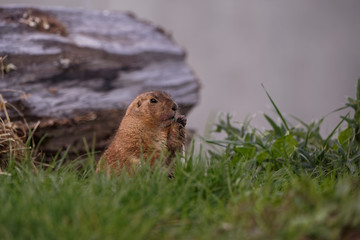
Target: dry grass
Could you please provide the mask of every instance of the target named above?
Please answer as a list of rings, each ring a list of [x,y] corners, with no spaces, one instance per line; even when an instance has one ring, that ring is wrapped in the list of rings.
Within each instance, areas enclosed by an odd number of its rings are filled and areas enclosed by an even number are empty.
[[[25,159],[25,154],[29,147],[27,147],[25,142],[27,137],[26,130],[24,127],[11,121],[7,112],[6,103],[0,94],[0,109],[1,113],[6,117],[0,119],[0,149],[1,161],[0,166],[6,166],[8,160],[13,158],[16,159]],[[1,172],[1,167],[0,170]]]
[[[25,119],[23,119],[23,122],[12,122],[9,116],[7,109],[9,106],[13,108],[17,111],[14,106],[6,102],[0,93],[0,174],[5,174],[2,169],[7,167],[10,159],[12,159],[20,161],[26,159],[26,154],[30,152],[30,147],[26,145],[26,141],[28,138],[27,130],[29,129]],[[3,56],[5,57],[0,57],[0,61],[2,80],[4,80],[4,61],[7,56]]]

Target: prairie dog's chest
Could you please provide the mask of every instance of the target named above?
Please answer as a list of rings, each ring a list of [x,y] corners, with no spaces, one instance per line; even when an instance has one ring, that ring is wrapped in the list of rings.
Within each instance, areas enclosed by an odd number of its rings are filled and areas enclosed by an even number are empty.
[[[166,147],[168,135],[168,131],[161,131],[160,133],[155,135],[154,142],[154,148],[157,149],[164,149]]]

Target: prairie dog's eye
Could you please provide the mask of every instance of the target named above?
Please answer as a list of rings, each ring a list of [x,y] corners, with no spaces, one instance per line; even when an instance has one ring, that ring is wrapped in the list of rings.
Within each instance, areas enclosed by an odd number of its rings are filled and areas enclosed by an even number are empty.
[[[159,101],[157,99],[153,98],[151,98],[150,101],[152,103],[157,103]]]

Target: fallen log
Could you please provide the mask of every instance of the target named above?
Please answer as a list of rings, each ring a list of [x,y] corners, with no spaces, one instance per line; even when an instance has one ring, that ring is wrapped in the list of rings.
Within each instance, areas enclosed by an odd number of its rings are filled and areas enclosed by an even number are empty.
[[[159,27],[137,18],[130,13],[63,8],[6,6],[0,8],[0,56],[7,56],[2,68],[6,75],[0,82],[0,93],[13,108],[7,108],[13,122],[25,118],[30,125],[41,122],[34,136],[37,141],[45,135],[45,139],[40,146],[41,150],[49,154],[53,154],[72,145],[72,150],[81,153],[85,152],[83,138],[89,143],[96,137],[95,149],[102,151],[117,128],[127,106],[136,95],[147,90],[163,90],[168,92],[179,105],[182,113],[187,114],[197,104],[199,97],[199,82],[185,61],[186,57],[184,49],[177,45],[168,33]]]

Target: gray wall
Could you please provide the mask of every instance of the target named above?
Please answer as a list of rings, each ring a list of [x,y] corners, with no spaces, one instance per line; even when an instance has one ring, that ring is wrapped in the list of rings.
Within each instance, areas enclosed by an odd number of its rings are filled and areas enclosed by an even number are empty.
[[[197,128],[202,135],[210,113],[230,112],[235,114],[235,119],[242,121],[248,115],[261,112],[272,113],[272,108],[260,84],[263,83],[282,112],[295,115],[306,121],[319,118],[344,104],[346,96],[355,96],[356,81],[360,74],[360,1],[356,0],[339,1],[335,0],[216,0],[103,0],[80,1],[66,0],[57,1],[38,0],[0,0],[1,3],[14,3],[71,6],[97,9],[126,10],[134,12],[141,18],[148,19],[173,33],[175,40],[187,49],[189,63],[201,80],[203,85],[200,104],[189,116],[189,126]],[[330,132],[339,120],[338,114],[334,114],[326,122],[324,132]],[[267,126],[259,113],[253,122],[258,127]]]

